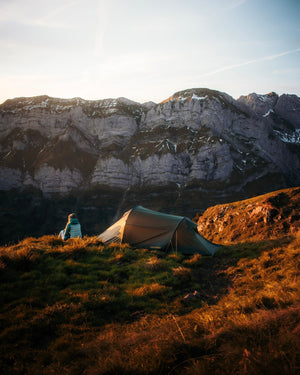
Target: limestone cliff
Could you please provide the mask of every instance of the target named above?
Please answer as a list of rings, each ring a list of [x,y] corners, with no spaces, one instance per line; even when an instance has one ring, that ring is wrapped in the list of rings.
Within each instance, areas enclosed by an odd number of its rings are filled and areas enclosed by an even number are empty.
[[[278,95],[274,93],[263,95],[251,94],[236,100],[224,93],[207,89],[189,89],[177,93],[159,104],[151,103],[140,104],[124,98],[89,101],[78,98],[70,99],[56,99],[45,96],[8,100],[0,106],[0,190],[32,188],[39,189],[45,194],[76,194],[99,190],[114,197],[114,211],[120,211],[138,202],[154,209],[162,209],[189,215],[216,203],[238,199],[281,188],[300,185],[300,98],[294,95]]]

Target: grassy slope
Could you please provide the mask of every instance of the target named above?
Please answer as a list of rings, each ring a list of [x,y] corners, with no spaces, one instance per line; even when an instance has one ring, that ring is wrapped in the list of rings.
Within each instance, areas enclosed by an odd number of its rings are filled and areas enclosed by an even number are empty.
[[[125,245],[113,245],[106,247],[95,237],[64,242],[52,236],[45,236],[38,239],[29,238],[13,246],[5,246],[0,249],[0,326],[0,372],[7,374],[180,374],[297,374],[300,368],[300,292],[299,273],[300,233],[292,229],[274,232],[271,239],[269,227],[279,222],[263,220],[259,232],[248,233],[248,237],[240,233],[240,241],[231,237],[230,225],[237,232],[236,220],[228,221],[226,244],[214,257],[186,257],[154,251],[132,249]],[[297,188],[283,192],[290,197],[284,205],[300,203],[295,199]],[[233,203],[236,213],[242,215],[249,203]],[[260,215],[260,202],[271,197],[257,197],[256,215]],[[185,295],[192,294],[197,289],[198,296],[185,299]],[[298,220],[293,220],[289,226],[295,226]],[[215,208],[214,214],[219,215]]]
[[[273,192],[253,198],[233,203],[223,204],[208,208],[203,215],[197,218],[199,232],[208,239],[221,244],[229,244],[250,241],[255,241],[267,238],[276,238],[285,235],[292,235],[296,233],[300,230],[300,187],[274,191]]]

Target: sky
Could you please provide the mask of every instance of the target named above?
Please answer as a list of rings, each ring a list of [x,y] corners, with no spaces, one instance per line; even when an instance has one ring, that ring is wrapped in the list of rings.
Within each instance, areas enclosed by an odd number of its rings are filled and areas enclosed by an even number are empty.
[[[79,97],[90,100],[123,97],[142,103],[149,101],[161,102],[177,91],[192,88],[208,88],[225,92],[235,98],[254,92],[264,94],[274,91],[280,95],[284,93],[300,95],[300,0],[123,0],[0,0],[0,104],[9,98],[43,95],[62,98]]]

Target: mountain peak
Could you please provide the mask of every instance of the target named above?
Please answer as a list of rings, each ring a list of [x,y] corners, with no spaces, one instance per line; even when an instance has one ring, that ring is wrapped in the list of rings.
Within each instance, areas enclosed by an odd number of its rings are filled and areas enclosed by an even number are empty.
[[[216,98],[225,97],[223,96],[229,97],[228,95],[219,91],[213,90],[206,88],[190,88],[192,89],[187,89],[179,91],[175,93],[170,97],[163,101],[162,103],[165,103],[169,101],[182,101],[199,100],[203,100]]]

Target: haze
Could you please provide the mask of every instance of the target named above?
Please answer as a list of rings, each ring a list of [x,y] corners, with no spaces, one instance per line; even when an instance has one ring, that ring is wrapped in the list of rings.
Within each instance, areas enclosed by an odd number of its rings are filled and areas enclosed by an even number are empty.
[[[63,98],[81,97],[85,99],[99,99],[123,96],[139,102],[153,101],[160,102],[179,90],[195,87],[206,87],[226,92],[236,98],[251,92],[266,93],[273,91],[300,95],[300,0],[190,0],[186,1],[170,0],[71,0],[67,1],[55,0],[0,0],[0,103],[11,97],[46,95]]]

